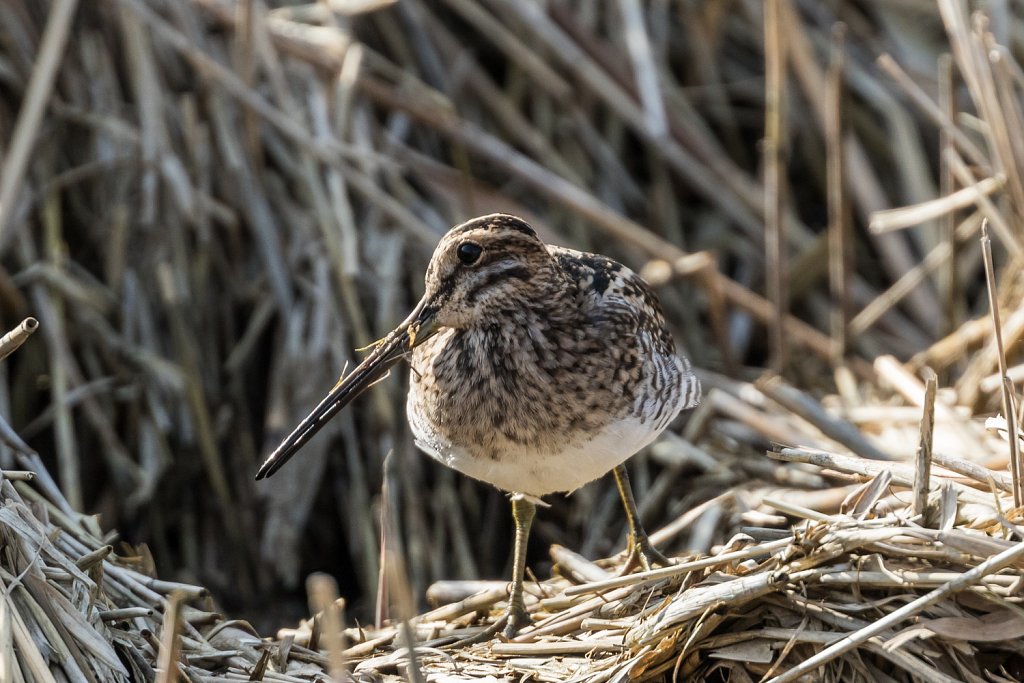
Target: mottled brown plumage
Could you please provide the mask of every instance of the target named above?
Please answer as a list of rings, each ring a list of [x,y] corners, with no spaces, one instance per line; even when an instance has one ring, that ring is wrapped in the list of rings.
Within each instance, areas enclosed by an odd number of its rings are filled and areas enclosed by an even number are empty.
[[[417,445],[431,456],[454,469],[513,493],[513,510],[516,521],[516,559],[506,629],[509,635],[528,622],[522,598],[525,546],[536,498],[557,491],[571,491],[613,469],[630,520],[630,555],[644,564],[664,560],[650,545],[638,519],[623,462],[654,439],[680,411],[699,402],[700,387],[684,358],[678,357],[656,296],[640,276],[609,258],[544,244],[523,220],[497,213],[453,227],[441,240],[427,268],[425,294],[413,313],[337,386],[264,463],[256,478],[270,476],[340,409],[407,355],[412,369],[407,411]]]
[[[696,403],[698,386],[684,360],[677,355],[656,297],[641,277],[610,258],[543,244],[525,223],[511,216],[497,215],[479,218],[452,229],[439,243],[427,272],[425,298],[433,302],[435,323],[443,330],[413,350],[408,413],[419,447],[449,466],[508,491],[540,496],[557,491],[571,491],[611,470],[656,437],[680,409]],[[467,266],[457,257],[459,245],[470,243],[482,248],[477,261]]]

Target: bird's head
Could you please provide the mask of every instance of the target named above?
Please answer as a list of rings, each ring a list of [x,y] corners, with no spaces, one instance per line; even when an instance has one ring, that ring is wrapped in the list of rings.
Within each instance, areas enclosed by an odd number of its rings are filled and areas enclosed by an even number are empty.
[[[542,305],[547,294],[559,289],[553,280],[558,277],[554,259],[532,228],[520,218],[503,214],[493,214],[473,219],[451,229],[442,239],[435,250],[426,272],[424,296],[418,307],[419,328],[415,332],[417,337],[445,328],[463,329],[481,321]]]

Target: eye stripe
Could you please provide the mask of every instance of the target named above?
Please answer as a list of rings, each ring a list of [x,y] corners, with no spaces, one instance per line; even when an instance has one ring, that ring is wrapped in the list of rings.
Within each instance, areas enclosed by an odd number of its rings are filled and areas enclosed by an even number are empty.
[[[520,264],[514,264],[508,267],[488,272],[485,278],[467,294],[466,300],[471,303],[477,300],[482,291],[493,286],[499,282],[506,279],[517,279],[523,281],[528,281],[531,276],[530,270],[526,267]]]

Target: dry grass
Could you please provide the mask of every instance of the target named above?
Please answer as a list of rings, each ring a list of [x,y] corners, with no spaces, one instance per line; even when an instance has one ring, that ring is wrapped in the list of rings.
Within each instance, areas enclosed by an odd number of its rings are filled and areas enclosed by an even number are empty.
[[[790,486],[744,485],[706,502],[655,533],[652,540],[664,545],[688,529],[696,535],[709,518],[739,530],[726,543],[679,558],[674,566],[617,577],[622,557],[594,563],[557,545],[551,548],[557,576],[528,584],[528,605],[535,623],[512,641],[447,649],[457,639],[472,636],[500,611],[507,589],[505,582],[447,582],[433,585],[431,595],[447,603],[433,610],[399,623],[378,628],[345,627],[334,583],[322,576],[311,577],[310,596],[317,618],[281,633],[270,647],[244,622],[230,621],[211,610],[205,589],[154,579],[151,557],[113,553],[92,519],[75,514],[36,458],[32,472],[4,472],[0,518],[4,549],[0,566],[0,629],[13,633],[0,665],[19,669],[25,680],[49,680],[51,669],[75,680],[148,679],[170,667],[191,679],[311,681],[329,670],[344,680],[349,670],[359,680],[416,679],[416,675],[462,680],[527,674],[544,681],[661,680],[667,678],[789,681],[808,671],[818,680],[986,680],[986,674],[1017,681],[1022,675],[1024,548],[1019,508],[1013,508],[1010,478],[1002,472],[936,452],[922,513],[912,512],[915,466],[808,448],[783,448],[769,455],[789,464],[776,471]],[[1001,458],[1007,444],[977,422],[939,417],[935,424],[934,442],[972,441],[993,459]],[[762,407],[747,402],[752,424],[787,424],[796,441],[822,440],[822,432],[763,395]],[[899,443],[916,426],[910,414],[870,422],[886,430],[886,443]],[[397,569],[388,573],[392,596],[408,592],[408,580]],[[686,451],[671,441],[660,444],[662,458],[677,457]]]
[[[552,562],[566,577],[536,583],[536,628],[513,642],[447,653],[415,648],[416,670],[499,676],[511,669],[589,681],[680,676],[741,680],[788,675],[798,663],[853,643],[814,676],[832,679],[1021,677],[1019,563],[990,567],[1021,539],[1014,424],[986,431],[984,416],[1014,413],[1024,330],[1022,72],[1016,55],[1024,26],[1003,1],[970,16],[957,1],[829,3],[796,0],[648,3],[486,1],[325,2],[269,8],[262,2],[134,0],[8,0],[0,27],[0,312],[6,329],[31,314],[40,333],[0,365],[1,430],[3,603],[0,662],[26,679],[115,677],[135,667],[148,678],[162,651],[193,679],[241,677],[303,663],[296,680],[345,666],[416,678],[388,616],[411,618],[427,588],[456,599],[438,579],[504,576],[508,523],[500,496],[431,466],[415,453],[403,427],[401,381],[383,383],[266,488],[250,481],[263,452],[324,392],[354,352],[392,326],[417,297],[428,251],[448,224],[496,209],[523,214],[550,240],[608,253],[639,269],[658,287],[678,338],[705,373],[706,403],[633,466],[643,515],[668,553],[707,562],[683,574],[632,577],[616,588],[595,588],[615,560],[595,565],[559,550]],[[363,605],[329,615],[278,648],[260,649],[244,628],[169,596],[176,584],[149,584],[156,569],[272,619],[282,590],[325,563],[341,577],[340,594]],[[535,544],[599,557],[614,554],[625,534],[610,485],[598,482],[540,515]],[[418,640],[470,632],[504,592],[501,585],[465,607],[420,615],[403,628]],[[108,554],[99,525],[83,509],[149,545]],[[343,619],[366,614],[379,591],[378,627],[346,630]],[[979,232],[985,219],[992,237],[992,277],[987,279]],[[317,582],[313,610],[333,604],[334,589]],[[388,515],[386,552],[379,551],[381,509]]]

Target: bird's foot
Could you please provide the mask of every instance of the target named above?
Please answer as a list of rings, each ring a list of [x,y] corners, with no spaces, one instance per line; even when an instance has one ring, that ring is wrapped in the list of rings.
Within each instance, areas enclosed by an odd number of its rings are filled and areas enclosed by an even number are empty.
[[[471,636],[456,641],[447,647],[454,649],[487,642],[499,636],[506,640],[510,640],[524,627],[530,625],[531,621],[525,607],[521,605],[517,606],[511,604],[505,613],[497,620],[481,631]]]
[[[639,566],[643,571],[647,571],[656,566],[667,567],[674,563],[654,547],[645,533],[636,535],[630,534],[627,546],[628,558],[618,575],[623,576],[629,574]]]
[[[502,632],[508,621],[508,615],[507,613],[481,631],[473,635],[458,640],[444,647],[454,649],[460,649],[469,646],[490,641]]]
[[[523,604],[521,603],[511,602],[507,612],[504,617],[505,623],[502,633],[503,637],[507,640],[511,640],[523,628],[531,624],[531,620]]]

